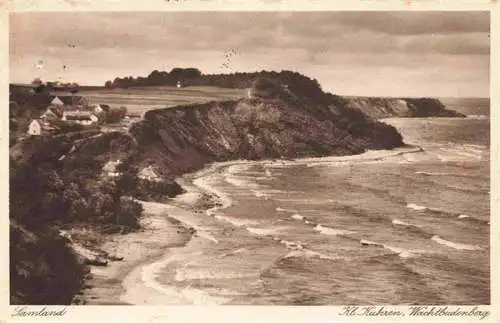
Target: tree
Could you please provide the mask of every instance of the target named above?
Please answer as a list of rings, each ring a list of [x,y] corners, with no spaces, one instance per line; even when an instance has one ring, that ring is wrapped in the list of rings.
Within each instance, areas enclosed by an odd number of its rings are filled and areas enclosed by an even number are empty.
[[[39,85],[43,84],[42,80],[40,78],[36,78],[30,83],[33,85],[39,86]]]

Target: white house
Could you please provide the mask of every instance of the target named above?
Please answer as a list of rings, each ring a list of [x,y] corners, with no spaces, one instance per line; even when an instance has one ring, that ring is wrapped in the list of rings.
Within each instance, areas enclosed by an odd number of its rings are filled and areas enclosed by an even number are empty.
[[[156,173],[152,167],[151,165],[147,167],[142,169],[138,174],[137,177],[144,180],[156,182],[161,182],[162,180]]]
[[[178,81],[176,86],[178,87],[176,88],[181,88],[182,86],[181,82],[179,81]]]
[[[98,105],[94,107],[94,112],[96,113],[100,113],[104,111],[100,105]]]
[[[103,167],[103,174],[112,177],[117,177],[121,175],[121,173],[117,171],[117,167],[121,162],[119,159],[115,161],[108,161]]]
[[[38,120],[33,120],[29,125],[27,134],[34,136],[38,136],[42,134],[42,125],[40,121]]]
[[[94,114],[95,113],[109,112],[110,108],[110,106],[106,104],[97,104],[97,105],[93,107]]]
[[[252,88],[248,88],[247,93],[247,97],[250,99],[252,99],[254,95],[253,96],[253,92]]]
[[[58,97],[56,96],[51,102],[52,105],[59,106],[63,106],[64,104],[62,100]]]

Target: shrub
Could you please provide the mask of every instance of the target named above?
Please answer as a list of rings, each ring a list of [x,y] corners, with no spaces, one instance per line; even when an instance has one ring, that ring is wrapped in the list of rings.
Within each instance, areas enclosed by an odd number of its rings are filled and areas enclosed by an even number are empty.
[[[119,122],[126,116],[127,112],[127,108],[125,107],[121,107],[119,108],[112,108],[108,111],[107,118],[108,119],[106,119],[108,123],[117,123]]]

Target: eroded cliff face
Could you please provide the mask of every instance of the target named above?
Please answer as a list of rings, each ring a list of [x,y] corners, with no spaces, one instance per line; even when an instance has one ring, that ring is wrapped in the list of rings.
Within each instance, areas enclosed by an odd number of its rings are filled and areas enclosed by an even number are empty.
[[[152,164],[167,177],[176,176],[180,174],[202,168],[208,162],[245,159],[291,158],[310,156],[343,155],[361,153],[368,149],[388,149],[403,145],[401,136],[393,127],[373,120],[358,110],[347,107],[344,102],[332,99],[327,102],[317,102],[277,97],[279,98],[258,98],[233,101],[217,102],[150,111],[145,114],[144,120],[134,125],[131,130],[140,148],[140,158],[136,158],[136,165],[141,168]]]
[[[377,119],[393,117],[465,117],[465,115],[455,111],[447,109],[440,100],[429,98],[387,98],[365,97],[346,97],[349,107],[355,109],[362,111],[366,115],[372,118]]]

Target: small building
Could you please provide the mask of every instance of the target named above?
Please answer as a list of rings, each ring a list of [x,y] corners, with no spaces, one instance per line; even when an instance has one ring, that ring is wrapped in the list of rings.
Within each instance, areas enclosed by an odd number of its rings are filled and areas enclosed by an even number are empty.
[[[71,95],[71,96],[66,97],[71,100],[71,105],[78,106],[88,106],[89,104],[89,103],[88,99],[82,96]]]
[[[64,102],[57,96],[53,98],[51,102],[51,105],[58,106],[64,106]]]
[[[88,106],[88,99],[82,96],[70,95],[63,95],[59,96],[55,96],[52,100],[50,105],[59,106],[63,106],[67,109],[76,108],[81,107]]]
[[[179,81],[177,81],[177,85],[176,83],[177,88],[181,88],[182,87],[182,83]]]
[[[99,120],[99,119],[96,115],[92,113],[91,115],[90,113],[90,119],[93,123],[97,123]]]
[[[142,169],[137,175],[138,178],[149,181],[156,182],[161,182],[162,180],[156,173],[152,166],[151,165],[147,167]]]
[[[95,106],[93,110],[95,114],[96,113],[105,113],[109,112],[110,108],[110,106],[105,104],[99,104]]]
[[[65,121],[69,121],[77,123],[83,125],[91,125],[96,123],[100,120],[99,119],[95,114],[91,113],[92,112],[77,110],[79,111],[64,111],[63,113],[62,120]]]
[[[117,171],[117,167],[121,162],[119,159],[115,161],[108,161],[103,167],[103,175],[111,177],[118,177],[122,175],[121,173]]]
[[[42,123],[38,120],[34,119],[36,120],[32,120],[28,127],[28,132],[27,130],[28,135],[34,136],[38,136],[42,134]]]
[[[46,122],[44,122],[38,119],[34,119],[29,123],[27,134],[33,136],[38,136],[55,132],[58,129]]]
[[[61,106],[48,106],[45,111],[45,112],[39,117],[45,121],[56,120],[57,120],[61,119],[63,116],[63,111]]]
[[[30,88],[30,90],[28,92],[29,95],[35,95],[36,93],[35,89],[34,88]]]

